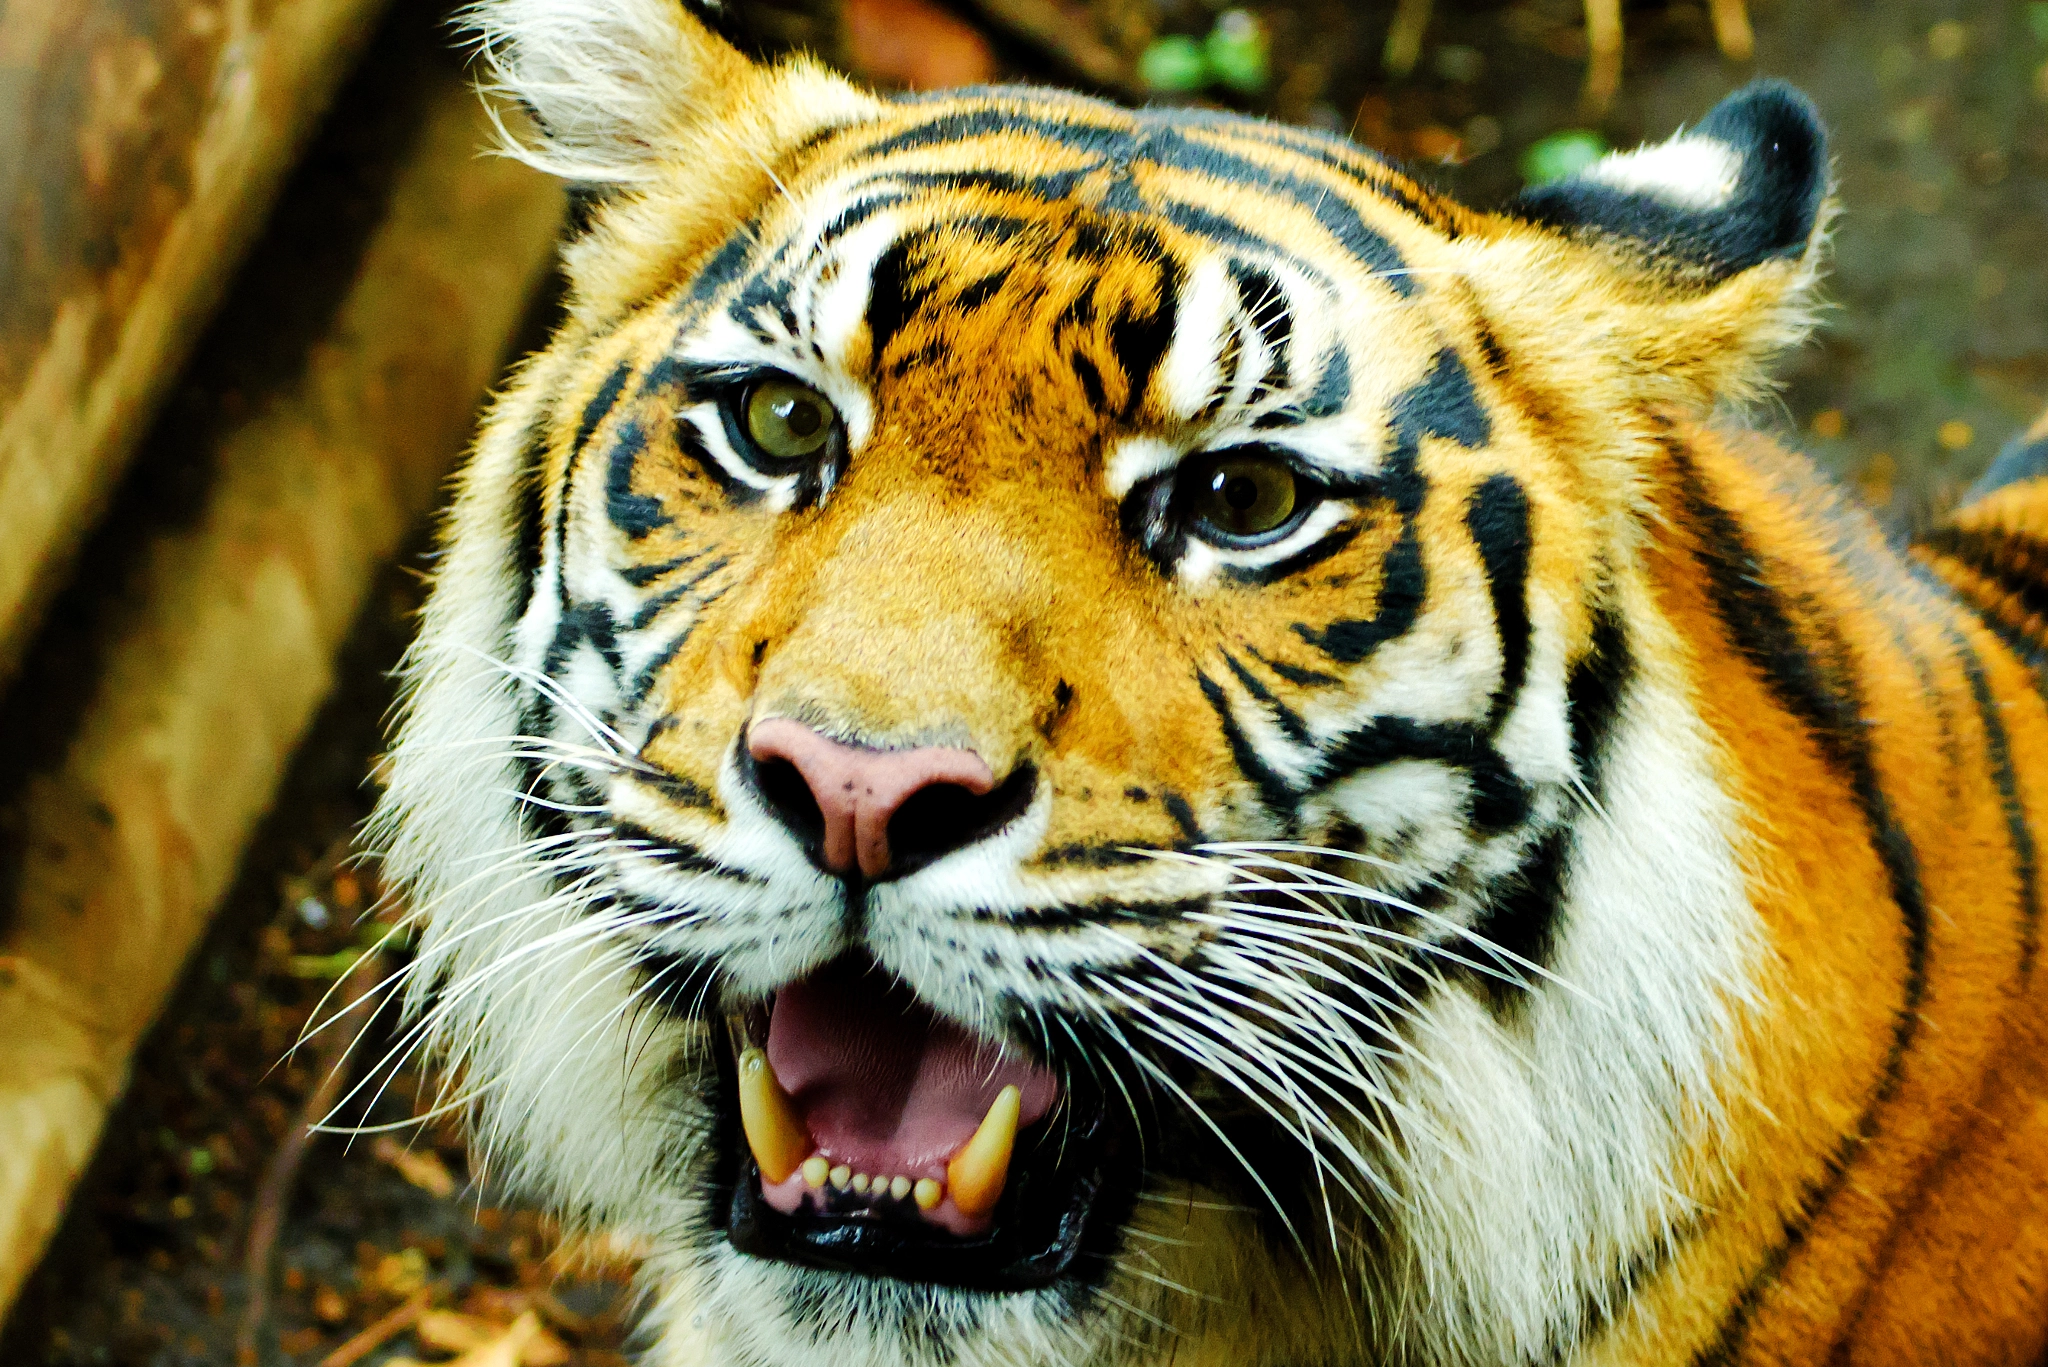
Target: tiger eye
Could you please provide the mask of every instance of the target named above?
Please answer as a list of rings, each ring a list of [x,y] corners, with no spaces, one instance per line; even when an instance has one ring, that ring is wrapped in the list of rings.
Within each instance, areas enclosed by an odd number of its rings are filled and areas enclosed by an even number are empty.
[[[794,460],[817,454],[828,442],[838,415],[825,396],[801,383],[786,379],[769,379],[756,386],[747,398],[746,423],[748,434],[764,454],[777,459]]]
[[[1201,476],[1190,511],[1200,525],[1225,539],[1247,539],[1261,536],[1284,526],[1293,516],[1300,500],[1296,475],[1285,464],[1268,458],[1247,456],[1220,459]]]

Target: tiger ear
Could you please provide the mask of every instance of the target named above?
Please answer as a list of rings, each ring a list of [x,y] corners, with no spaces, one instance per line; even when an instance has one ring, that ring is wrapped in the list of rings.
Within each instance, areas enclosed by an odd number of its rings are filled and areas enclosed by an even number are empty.
[[[705,171],[704,154],[716,147],[711,167],[737,153],[766,161],[788,143],[865,105],[868,98],[847,83],[804,61],[766,68],[747,59],[677,0],[475,0],[456,15],[459,29],[473,41],[483,73],[483,89],[525,111],[532,129],[513,131],[500,121],[503,150],[545,172],[591,187],[624,189],[659,179],[692,162]]]
[[[1764,386],[1762,360],[1803,340],[1811,326],[1829,208],[1830,180],[1826,133],[1812,101],[1782,81],[1754,82],[1722,101],[1696,126],[1657,144],[1604,157],[1574,176],[1527,191],[1506,207],[1506,216],[1590,249],[1566,268],[1582,297],[1606,297],[1597,324],[1607,336],[1634,344],[1628,359],[1639,373],[1666,381],[1672,400],[1705,403],[1724,396],[1746,401]]]

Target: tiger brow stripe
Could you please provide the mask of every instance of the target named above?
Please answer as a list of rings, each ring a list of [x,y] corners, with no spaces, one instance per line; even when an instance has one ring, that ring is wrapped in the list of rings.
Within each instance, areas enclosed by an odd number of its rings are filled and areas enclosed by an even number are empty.
[[[1766,571],[1770,563],[1758,554],[1734,516],[1711,499],[1699,468],[1680,444],[1667,439],[1663,444],[1673,466],[1687,524],[1699,529],[1694,556],[1704,573],[1716,614],[1739,653],[1755,668],[1773,697],[1804,726],[1831,767],[1848,780],[1904,922],[1908,966],[1883,1072],[1852,1132],[1844,1137],[1823,1173],[1804,1193],[1780,1243],[1745,1284],[1714,1343],[1695,1357],[1696,1367],[1732,1363],[1763,1298],[1810,1231],[1813,1221],[1842,1189],[1854,1154],[1878,1131],[1878,1114],[1899,1087],[1907,1054],[1915,1039],[1927,982],[1928,918],[1914,847],[1890,812],[1862,726],[1862,701],[1846,668],[1825,671],[1794,627]],[[1847,655],[1843,642],[1830,640],[1836,658]]]

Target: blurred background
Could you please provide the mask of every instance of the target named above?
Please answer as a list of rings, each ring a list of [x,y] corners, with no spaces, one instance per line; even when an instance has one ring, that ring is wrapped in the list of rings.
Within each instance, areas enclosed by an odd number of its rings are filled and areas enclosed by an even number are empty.
[[[403,1033],[367,989],[405,961],[372,869],[351,860],[350,839],[371,802],[390,678],[420,598],[431,514],[494,377],[547,334],[562,192],[513,164],[475,155],[487,133],[438,6],[413,0],[0,0],[0,981],[0,1364],[547,1367],[625,1363],[633,1237],[572,1241],[502,1198],[444,1122],[403,1124],[442,1096],[408,1068],[367,1070]],[[1347,134],[1480,206],[1677,127],[1756,74],[1788,77],[1815,97],[1832,127],[1840,203],[1825,331],[1783,365],[1783,395],[1751,417],[1817,458],[1896,532],[1945,508],[2048,396],[2048,3],[2032,0],[1089,0],[727,0],[715,22],[760,55],[802,48],[888,89],[1012,79],[1057,82],[1131,102],[1203,102]],[[310,1022],[336,1012],[341,1023],[288,1054]],[[356,1138],[312,1132],[331,1112]]]

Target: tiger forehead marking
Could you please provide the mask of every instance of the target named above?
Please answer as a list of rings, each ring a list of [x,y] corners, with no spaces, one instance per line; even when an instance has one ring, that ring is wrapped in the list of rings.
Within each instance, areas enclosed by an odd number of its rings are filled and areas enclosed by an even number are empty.
[[[1437,1364],[2030,1361],[2048,1320],[2023,1274],[2032,1187],[1996,1185],[2017,1224],[1981,1220],[1982,1173],[2037,1172],[2045,1113],[2036,848],[2048,786],[2033,543],[2048,458],[2020,449],[1910,566],[1781,449],[1709,427],[1700,414],[1758,392],[1764,358],[1803,335],[1825,219],[1826,146],[1810,105],[1783,86],[1752,86],[1684,133],[1484,214],[1449,203],[1339,139],[1195,110],[1129,112],[1051,91],[995,89],[885,102],[805,63],[757,67],[666,0],[487,0],[472,12],[494,77],[536,120],[519,154],[598,192],[566,252],[568,321],[494,408],[453,510],[375,834],[426,921],[413,981],[424,1034],[475,1088],[477,1142],[568,1218],[647,1234],[651,1360],[666,1367]],[[1972,1303],[1916,1317],[1953,1279],[1930,1250],[1972,1262]]]

